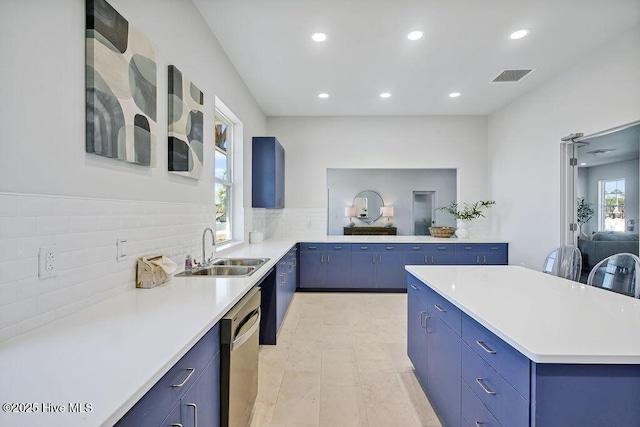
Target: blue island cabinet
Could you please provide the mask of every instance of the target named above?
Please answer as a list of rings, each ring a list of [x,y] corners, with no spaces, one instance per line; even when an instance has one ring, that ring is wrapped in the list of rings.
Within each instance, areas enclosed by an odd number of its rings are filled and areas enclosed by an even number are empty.
[[[117,422],[116,427],[142,427],[173,426],[180,425],[184,427],[202,425],[215,427],[220,425],[220,338],[219,325],[216,324]]]
[[[536,363],[463,312],[438,293],[409,273],[407,277],[408,317],[408,335],[407,352],[422,386],[444,426],[497,427],[640,426],[640,365],[628,364],[550,363]]]
[[[252,142],[252,207],[257,208],[284,209],[285,195],[284,190],[285,182],[285,153],[283,148],[279,142],[275,137],[253,137]]]

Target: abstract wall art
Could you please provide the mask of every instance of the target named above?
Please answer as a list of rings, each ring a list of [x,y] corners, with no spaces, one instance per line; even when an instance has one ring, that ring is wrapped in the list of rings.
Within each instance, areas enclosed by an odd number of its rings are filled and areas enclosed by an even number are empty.
[[[177,67],[170,65],[168,69],[168,171],[191,178],[198,179],[202,176],[203,166],[203,111],[204,95],[190,80],[185,77]]]
[[[86,152],[145,166],[154,166],[156,138],[157,92],[156,50],[148,39],[134,29],[125,18],[104,0],[86,0]]]

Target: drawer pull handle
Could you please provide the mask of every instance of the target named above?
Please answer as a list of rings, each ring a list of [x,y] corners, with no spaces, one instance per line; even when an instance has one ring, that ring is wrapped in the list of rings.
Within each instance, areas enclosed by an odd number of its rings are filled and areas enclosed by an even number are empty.
[[[484,383],[483,378],[476,378],[476,381],[484,391],[488,394],[492,395],[496,395],[496,392],[488,388]]]
[[[420,250],[420,247],[418,246],[414,246],[413,245],[412,250]]]
[[[441,246],[437,248],[439,249],[437,250],[445,250],[448,248]]]
[[[443,307],[438,304],[434,304],[434,306],[439,312],[443,312],[446,313],[447,311],[447,310],[443,308]]]
[[[473,248],[469,246],[466,246],[465,248],[464,246],[464,250],[472,250]]]
[[[366,246],[361,246],[360,249],[363,250],[368,250],[368,247]]]
[[[180,384],[175,384],[171,386],[177,388],[184,386],[187,381],[188,381],[195,371],[195,368],[187,368],[187,372],[188,370],[189,372],[187,376]]]
[[[318,248],[315,246],[309,246],[308,249],[313,250]]]
[[[392,250],[395,248],[391,246],[387,246],[386,249],[387,250]]]
[[[191,407],[194,409],[194,427],[198,427],[198,422],[197,411],[198,409],[196,404],[194,403],[187,403],[186,406]]]
[[[334,249],[337,250],[341,250],[342,248],[342,246],[335,246]]]
[[[476,342],[478,346],[480,346],[483,350],[489,354],[496,354],[496,351],[488,347],[483,341],[479,340],[476,341]]]
[[[411,284],[410,287],[415,290],[419,291],[419,287],[415,286],[417,285]]]

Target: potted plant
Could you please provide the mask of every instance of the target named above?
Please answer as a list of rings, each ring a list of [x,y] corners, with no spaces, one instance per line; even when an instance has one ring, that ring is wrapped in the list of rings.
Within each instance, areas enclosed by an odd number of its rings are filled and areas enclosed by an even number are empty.
[[[465,203],[461,207],[457,201],[452,201],[450,205],[438,208],[436,209],[439,210],[446,211],[455,217],[457,221],[457,229],[455,234],[459,238],[466,238],[469,236],[469,232],[466,226],[468,221],[470,221],[479,217],[484,217],[483,210],[488,208],[496,204],[496,202],[492,200],[488,200],[482,201],[482,200],[472,204]]]
[[[582,226],[586,224],[593,216],[595,212],[593,208],[590,203],[586,202],[584,197],[579,197],[577,200],[577,219],[579,226],[579,233],[585,236],[588,240],[588,235],[582,231]]]

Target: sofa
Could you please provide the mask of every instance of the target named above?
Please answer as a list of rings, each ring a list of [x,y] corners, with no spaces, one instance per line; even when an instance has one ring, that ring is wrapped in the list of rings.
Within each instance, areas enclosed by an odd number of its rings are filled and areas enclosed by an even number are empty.
[[[591,270],[598,262],[611,255],[619,253],[630,253],[638,255],[640,244],[638,233],[620,232],[605,231],[594,233],[590,239],[578,238],[578,248],[581,252],[582,256],[582,281],[586,281],[587,276]]]

